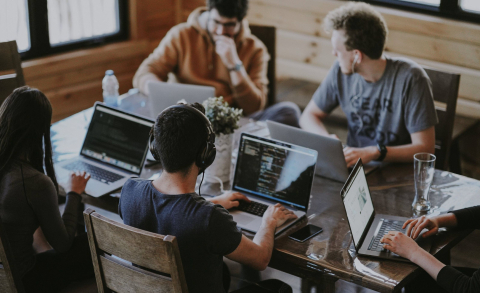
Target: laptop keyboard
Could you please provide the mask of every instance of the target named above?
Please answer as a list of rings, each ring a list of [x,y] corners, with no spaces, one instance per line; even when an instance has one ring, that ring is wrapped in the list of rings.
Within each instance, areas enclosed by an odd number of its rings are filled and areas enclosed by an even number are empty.
[[[262,217],[268,207],[269,206],[258,202],[252,201],[249,203],[245,201],[240,201],[240,205],[236,208],[238,209],[245,212]]]
[[[406,229],[402,229],[403,223],[403,222],[385,219],[381,219],[382,222],[380,227],[372,239],[370,244],[368,248],[368,250],[382,252],[387,251],[380,242],[381,238],[390,231],[398,231],[404,233],[406,232]]]
[[[92,179],[106,183],[113,183],[125,177],[90,164],[86,163],[82,161],[75,161],[63,167],[64,168],[71,171],[84,171],[90,174]]]

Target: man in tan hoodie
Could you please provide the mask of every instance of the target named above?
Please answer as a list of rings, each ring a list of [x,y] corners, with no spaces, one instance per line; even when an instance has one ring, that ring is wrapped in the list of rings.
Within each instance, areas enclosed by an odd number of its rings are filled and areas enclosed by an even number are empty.
[[[273,120],[298,127],[298,120],[300,113],[298,106],[290,102],[279,103],[265,109],[267,98],[267,64],[270,57],[264,44],[257,38],[251,34],[248,23],[244,18],[247,12],[248,0],[207,0],[207,8],[198,8],[191,13],[187,22],[174,26],[163,39],[155,50],[141,65],[134,76],[133,85],[143,93],[148,95],[148,83],[152,81],[167,81],[169,73],[173,73],[177,81],[181,83],[211,86],[215,87],[217,96],[222,96],[232,106],[243,109],[245,115],[257,120]]]

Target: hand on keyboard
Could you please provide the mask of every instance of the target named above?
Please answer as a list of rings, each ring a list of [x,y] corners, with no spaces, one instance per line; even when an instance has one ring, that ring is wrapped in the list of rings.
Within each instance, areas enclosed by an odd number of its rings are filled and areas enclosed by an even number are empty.
[[[278,202],[276,205],[268,207],[263,216],[263,220],[264,224],[271,225],[275,225],[277,228],[281,226],[288,220],[292,219],[296,219],[298,217],[292,212],[294,211],[289,210],[280,204]]]
[[[215,204],[218,204],[222,206],[227,210],[232,208],[237,207],[240,205],[240,201],[244,201],[248,203],[250,203],[250,201],[246,196],[242,194],[237,192],[228,191],[223,194],[209,200]]]
[[[80,172],[78,171],[76,172],[72,172],[69,177],[66,186],[65,190],[67,193],[72,191],[78,193],[76,194],[81,194],[84,192],[86,185],[90,178],[90,174],[89,174],[84,171]]]
[[[412,260],[412,256],[419,251],[423,251],[422,250],[415,241],[411,238],[400,232],[395,231],[391,231],[384,235],[380,242],[385,244],[384,248],[389,250],[407,259]]]

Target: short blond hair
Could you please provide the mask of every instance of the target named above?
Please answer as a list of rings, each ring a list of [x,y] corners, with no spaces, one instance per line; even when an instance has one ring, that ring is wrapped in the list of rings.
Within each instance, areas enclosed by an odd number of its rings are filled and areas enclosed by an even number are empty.
[[[329,12],[325,18],[324,23],[325,30],[328,32],[335,30],[344,30],[346,38],[345,45],[348,51],[356,49],[360,51],[372,59],[378,59],[382,56],[386,43],[388,32],[387,26],[385,21],[381,14],[370,5],[365,3],[349,3]]]

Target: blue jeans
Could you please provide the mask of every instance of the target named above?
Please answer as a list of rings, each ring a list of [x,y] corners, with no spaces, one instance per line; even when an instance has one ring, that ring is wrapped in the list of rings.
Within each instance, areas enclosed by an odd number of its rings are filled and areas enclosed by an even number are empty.
[[[248,117],[258,121],[262,121],[269,120],[299,128],[299,120],[301,113],[300,109],[295,103],[291,102],[280,102],[269,107],[263,110],[258,111],[248,116]]]

